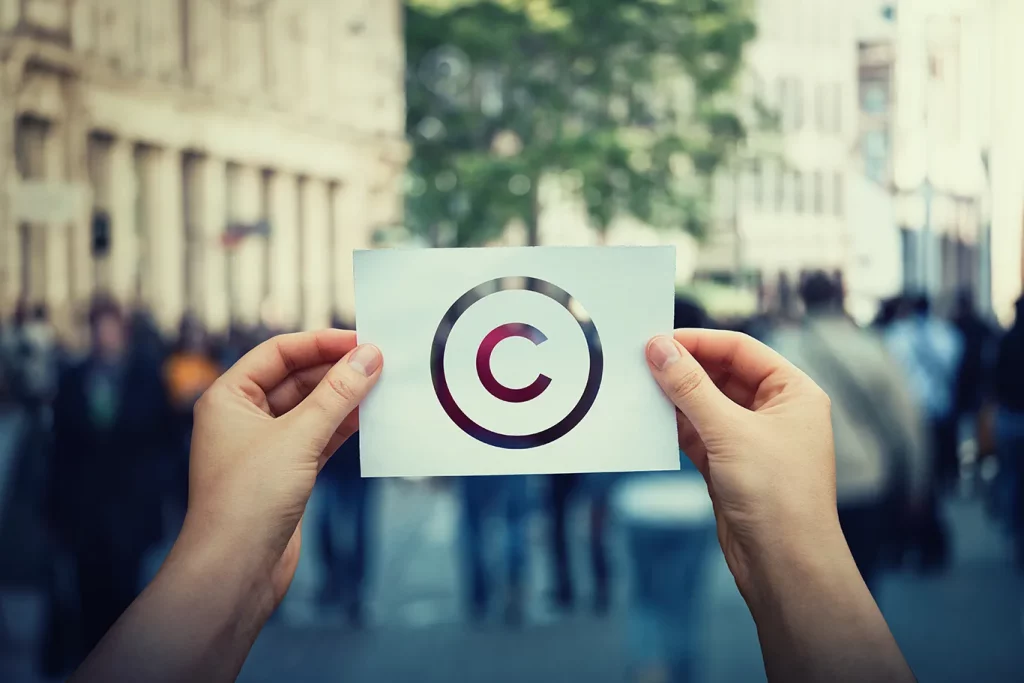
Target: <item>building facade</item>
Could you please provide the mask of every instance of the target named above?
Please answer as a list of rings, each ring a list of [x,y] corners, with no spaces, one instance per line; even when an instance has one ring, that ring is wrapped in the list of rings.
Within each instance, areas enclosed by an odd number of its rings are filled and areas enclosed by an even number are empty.
[[[980,303],[988,307],[988,214],[989,174],[986,143],[990,80],[985,66],[991,45],[986,3],[969,0],[902,0],[897,7],[894,44],[895,54],[893,117],[893,190],[897,203],[897,220],[902,230],[905,286],[909,290],[927,293],[939,299],[948,299],[957,289],[970,288],[979,294]]]
[[[0,282],[0,314],[8,314],[19,302],[47,304],[55,320],[69,324],[95,292],[108,292],[124,303],[149,308],[162,328],[170,332],[185,313],[193,313],[215,332],[233,322],[307,328],[327,325],[332,317],[354,318],[351,250],[369,245],[374,230],[401,221],[400,181],[407,153],[404,141],[404,53],[400,0],[0,0],[0,191]]]
[[[990,152],[991,192],[991,224],[990,239],[992,307],[1003,322],[1008,323],[1013,319],[1015,302],[1024,288],[1024,91],[1015,85],[1024,66],[1024,44],[1020,39],[1020,27],[1024,25],[1024,4],[1016,0],[989,0],[985,5],[990,8],[988,33],[991,37],[991,59],[981,65],[991,79],[990,106],[985,119],[991,124],[984,145]]]
[[[778,117],[771,149],[747,149],[737,166],[718,177],[715,193],[715,225],[698,258],[698,277],[735,281],[759,287],[763,308],[789,309],[801,274],[809,270],[846,271],[849,259],[848,197],[850,189],[850,161],[857,134],[857,56],[852,4],[841,0],[758,0],[757,7],[758,37],[747,53],[746,91]]]

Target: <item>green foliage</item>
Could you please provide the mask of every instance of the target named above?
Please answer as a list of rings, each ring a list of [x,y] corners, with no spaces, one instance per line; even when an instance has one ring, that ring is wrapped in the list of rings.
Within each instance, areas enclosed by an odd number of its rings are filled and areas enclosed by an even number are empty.
[[[700,235],[706,225],[710,177],[747,136],[734,88],[746,44],[756,35],[747,0],[408,0],[406,10],[408,134],[414,153],[409,166],[407,220],[411,230],[444,245],[477,245],[499,236],[511,219],[522,219],[534,244],[539,209],[537,195],[542,179],[556,179],[583,200],[594,228],[603,232],[617,215],[628,214],[657,227],[684,229]]]

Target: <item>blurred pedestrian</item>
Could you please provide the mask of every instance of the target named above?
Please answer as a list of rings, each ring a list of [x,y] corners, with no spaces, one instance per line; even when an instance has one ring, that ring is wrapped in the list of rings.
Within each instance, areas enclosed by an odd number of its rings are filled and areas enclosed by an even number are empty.
[[[219,369],[213,357],[206,333],[201,323],[194,316],[188,315],[181,320],[177,341],[164,367],[171,401],[176,409],[191,412],[195,402],[199,397],[219,376]]]
[[[22,302],[18,307],[11,325],[6,326],[1,338],[0,379],[9,400],[0,406],[0,441],[4,442],[0,476],[0,556],[0,586],[6,589],[36,591],[47,588],[45,577],[53,563],[44,510],[44,503],[47,481],[48,456],[52,445],[52,409],[60,352],[47,309],[42,305],[31,307]]]
[[[681,471],[627,475],[615,486],[612,501],[616,520],[624,530],[631,577],[627,624],[627,638],[630,663],[635,680],[675,682],[691,680],[699,652],[698,599],[701,594],[709,550],[713,547],[715,519],[706,484],[689,459],[681,456]],[[675,305],[675,327],[680,328],[698,328],[707,326],[706,316],[700,306],[680,299]]]
[[[952,323],[959,332],[963,347],[960,363],[957,372],[954,399],[954,420],[958,427],[959,442],[971,441],[977,444],[978,420],[990,389],[990,375],[994,361],[998,339],[996,329],[979,314],[975,306],[973,291],[964,290],[958,293]]]
[[[321,604],[340,607],[351,625],[359,629],[365,622],[366,581],[368,562],[369,510],[373,480],[361,478],[359,447],[359,435],[357,431],[339,449],[324,466],[317,481],[319,516],[316,522],[320,538],[324,579],[321,595]]]
[[[179,336],[170,354],[163,365],[163,375],[174,422],[169,428],[173,440],[169,445],[166,478],[168,489],[164,491],[165,521],[171,528],[167,529],[170,542],[176,536],[178,527],[183,517],[187,498],[188,457],[193,421],[193,408],[200,396],[210,387],[220,374],[220,366],[214,358],[204,328],[194,316],[186,315],[179,324]]]
[[[884,333],[898,318],[907,305],[902,296],[896,296],[882,300],[872,325],[877,330]]]
[[[252,335],[241,323],[232,323],[229,327],[227,335],[220,346],[217,360],[223,369],[230,367],[254,346],[252,342]]]
[[[866,584],[874,592],[884,556],[886,537],[882,530],[908,516],[910,509],[921,510],[927,497],[930,471],[924,423],[900,371],[878,336],[857,326],[844,312],[842,292],[826,273],[813,273],[804,280],[800,293],[807,314],[802,326],[778,331],[770,341],[776,350],[811,377],[831,397],[839,517],[845,536]]]
[[[139,305],[133,308],[129,317],[128,326],[128,340],[134,355],[138,358],[146,358],[148,362],[160,365],[166,360],[169,349],[151,312],[144,306]]]
[[[487,565],[486,540],[492,536],[485,533],[485,527],[492,513],[498,513],[505,525],[505,559],[507,574],[505,597],[505,621],[513,625],[518,624],[524,616],[525,602],[525,576],[527,556],[527,528],[529,505],[529,480],[523,476],[479,476],[462,478],[462,498],[463,550],[468,580],[468,603],[473,620],[481,620],[487,616],[496,582],[494,574]]]
[[[995,397],[997,405],[996,436],[1001,477],[1006,494],[1010,525],[1015,543],[1015,551],[1018,565],[1024,569],[1024,296],[1016,302],[1016,318],[1011,328],[1000,342],[995,369]]]
[[[358,430],[332,456],[321,471],[314,496],[317,530],[320,535],[320,545],[323,581],[321,591],[321,604],[341,608],[351,626],[360,628],[365,624],[366,580],[368,565],[369,511],[374,480],[361,478],[359,435]],[[335,314],[332,318],[332,328],[351,331],[355,325]]]
[[[293,581],[301,548],[300,523],[321,462],[345,440],[342,426],[379,377],[384,358],[372,345],[355,346],[355,335],[333,331],[279,338],[263,346],[225,374],[199,406],[192,455],[194,494],[190,499],[189,519],[160,574],[75,673],[71,683],[186,681],[230,681],[237,678],[256,639]],[[679,443],[708,482],[723,554],[757,627],[766,675],[771,681],[915,681],[914,677],[875,602],[860,579],[837,520],[828,398],[811,381],[765,347],[742,335],[678,329],[674,339],[661,335],[648,342],[645,356],[655,379],[678,409]],[[421,678],[437,677],[438,667],[421,671]]]
[[[920,295],[909,299],[909,308],[886,331],[887,347],[904,372],[913,396],[923,411],[929,425],[935,483],[940,492],[954,484],[959,474],[958,445],[958,430],[955,413],[957,376],[963,354],[963,341],[955,327],[933,314],[928,296]]]
[[[31,307],[21,304],[18,308],[6,342],[9,371],[15,398],[27,413],[32,423],[32,428],[39,431],[47,431],[49,427],[49,410],[56,389],[59,352],[56,335],[50,322],[47,307],[41,304]]]
[[[14,402],[7,368],[0,355],[0,557],[4,558],[3,566],[0,572],[0,650],[6,646],[10,637],[2,590],[10,584],[9,566],[23,551],[21,534],[22,530],[12,526],[8,502],[14,499],[15,489],[14,477],[19,459],[19,443],[23,432],[24,414]],[[0,341],[4,335],[4,329],[0,320]],[[15,519],[13,524],[18,524],[22,520]]]
[[[184,452],[188,452],[188,440],[191,431],[193,407],[196,401],[219,376],[220,370],[202,325],[193,316],[185,316],[180,323],[178,340],[163,366],[163,371],[168,392],[168,398],[176,416],[176,428],[179,432],[179,441],[183,440]]]
[[[610,606],[610,586],[608,550],[606,536],[608,512],[608,488],[600,477],[580,474],[557,474],[551,476],[548,483],[550,526],[550,538],[553,560],[555,600],[557,606],[565,611],[573,608],[577,596],[570,559],[570,538],[569,527],[572,504],[582,497],[587,498],[589,517],[588,536],[590,565],[594,588],[594,610],[599,614],[605,614]]]
[[[49,514],[58,545],[72,559],[77,581],[77,610],[81,625],[80,644],[83,653],[91,649],[138,593],[142,560],[147,549],[159,540],[161,531],[160,498],[162,463],[170,438],[171,412],[159,365],[150,347],[130,348],[125,316],[114,301],[99,298],[90,310],[91,348],[86,358],[67,369],[60,379],[54,414],[55,443],[49,485]]]

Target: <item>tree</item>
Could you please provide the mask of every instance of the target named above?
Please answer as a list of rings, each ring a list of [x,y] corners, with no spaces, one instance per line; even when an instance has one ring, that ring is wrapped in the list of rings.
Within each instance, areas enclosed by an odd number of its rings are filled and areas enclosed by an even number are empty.
[[[435,244],[464,246],[483,243],[499,235],[514,218],[525,223],[529,243],[537,244],[541,182],[557,182],[584,201],[591,226],[604,233],[616,216],[631,215],[655,227],[684,229],[699,235],[706,228],[711,176],[746,135],[741,103],[733,92],[745,45],[756,35],[747,0],[408,0],[406,11],[408,134],[413,150],[407,186],[409,228]]]

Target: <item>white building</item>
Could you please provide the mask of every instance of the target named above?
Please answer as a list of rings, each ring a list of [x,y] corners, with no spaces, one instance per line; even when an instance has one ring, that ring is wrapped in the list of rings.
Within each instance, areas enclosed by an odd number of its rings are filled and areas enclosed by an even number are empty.
[[[850,158],[857,139],[857,49],[853,5],[843,0],[758,0],[757,11],[759,35],[747,53],[749,92],[778,114],[780,127],[775,152],[769,155],[758,149],[749,150],[743,169],[723,173],[716,185],[716,223],[698,258],[698,276],[727,279],[738,272],[760,284],[764,306],[788,308],[802,272],[819,269],[844,273],[849,268]]]
[[[282,326],[326,326],[332,314],[352,317],[351,250],[367,244],[373,228],[400,220],[399,180],[404,164],[404,52],[400,0],[0,0],[0,191],[0,282],[0,315],[9,313],[18,301],[47,304],[56,320],[68,324],[95,292],[107,291],[126,303],[149,306],[164,329],[171,330],[186,311],[198,315],[213,330],[223,329],[231,320],[252,324],[265,314]],[[228,225],[268,224],[269,236],[250,236],[232,251],[222,246]],[[109,249],[93,232],[109,224]]]
[[[781,131],[767,136],[772,153],[748,151],[742,169],[724,169],[715,181],[714,219],[705,243],[699,244],[684,232],[658,232],[630,220],[614,221],[606,243],[674,243],[677,249],[677,279],[735,280],[736,273],[742,273],[745,284],[761,283],[766,305],[778,304],[780,290],[793,293],[802,272],[818,269],[847,272],[850,260],[849,229],[850,156],[857,138],[857,50],[852,8],[842,0],[757,0],[758,37],[747,49],[746,93],[780,114]],[[600,239],[587,225],[584,207],[555,184],[541,192],[541,236],[544,244],[595,244]]]
[[[991,123],[985,145],[990,151],[991,194],[991,292],[993,309],[1005,323],[1012,321],[1014,301],[1020,296],[1024,282],[1024,169],[1024,89],[1018,86],[1020,75],[1024,70],[1024,44],[1019,33],[1024,25],[1024,4],[1018,0],[990,0],[984,4],[990,8],[988,33],[991,41],[991,61],[981,67],[990,75],[989,107],[986,119]]]
[[[897,198],[897,219],[904,233],[904,260],[907,288],[942,297],[959,287],[968,286],[980,291],[983,305],[988,303],[987,262],[987,210],[988,182],[986,132],[989,126],[990,91],[987,64],[991,40],[987,3],[970,0],[903,0],[897,5],[895,50],[896,58],[894,112],[894,191]]]

